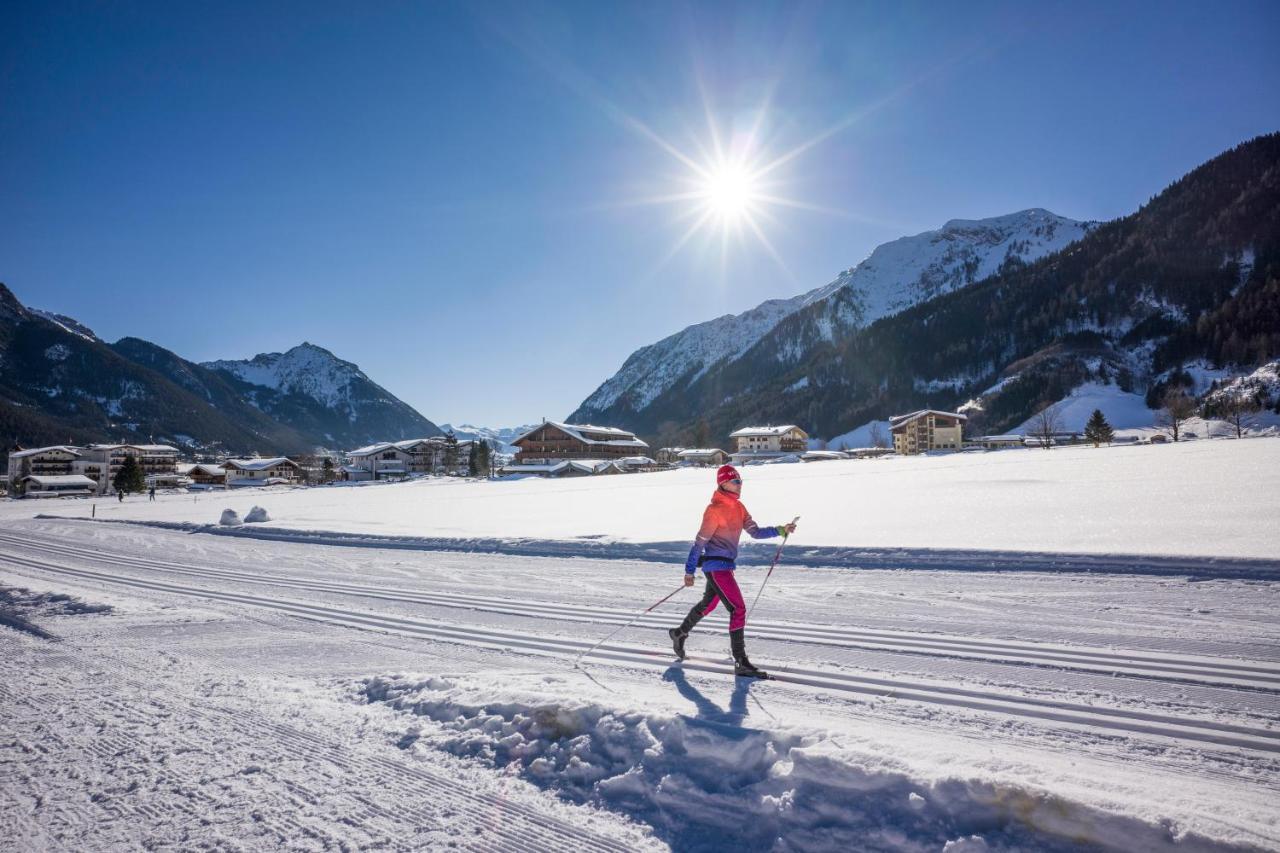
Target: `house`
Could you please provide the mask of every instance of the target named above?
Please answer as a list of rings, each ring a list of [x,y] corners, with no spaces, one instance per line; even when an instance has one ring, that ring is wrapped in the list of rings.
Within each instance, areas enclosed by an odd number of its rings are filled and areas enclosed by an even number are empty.
[[[636,455],[648,449],[648,444],[632,433],[618,428],[571,424],[547,421],[521,435],[512,442],[518,449],[513,463],[517,465],[536,465],[568,460],[613,460]]]
[[[19,484],[23,497],[34,498],[72,496],[91,496],[97,491],[97,482],[83,475],[75,474],[33,474],[22,477]]]
[[[455,440],[451,442],[446,436],[377,443],[351,451],[346,454],[349,460],[347,467],[353,472],[346,479],[374,479],[401,478],[411,475],[443,474],[450,475],[466,475],[470,473],[469,464],[472,440]]]
[[[971,439],[966,439],[963,443],[966,448],[977,447],[989,450],[1016,448],[1025,447],[1024,436],[1013,434],[993,435],[976,437]]]
[[[677,464],[681,461],[678,456],[686,449],[682,447],[663,447],[656,451],[655,457],[658,462],[664,464]]]
[[[908,455],[937,450],[960,450],[963,445],[962,429],[967,416],[957,413],[926,409],[904,415],[894,416],[889,419],[894,449],[899,455]]]
[[[219,465],[204,463],[178,465],[178,473],[189,478],[193,484],[205,486],[226,486],[226,469]]]
[[[74,463],[81,458],[81,449],[70,445],[60,445],[37,448],[25,449],[16,446],[8,455],[8,486],[10,493],[21,494],[24,488],[23,479],[29,476],[53,476],[70,475],[77,472],[73,471]]]
[[[285,483],[297,483],[300,478],[300,468],[296,463],[285,457],[268,458],[228,459],[221,464],[225,471],[226,486],[233,487],[271,485]]]
[[[851,458],[846,452],[829,450],[810,450],[801,455],[802,462],[812,462],[842,460]]]
[[[98,494],[105,494],[113,488],[113,479],[128,458],[132,457],[141,469],[144,477],[149,482],[156,482],[156,477],[162,481],[177,474],[179,450],[169,445],[151,444],[92,444],[82,450],[82,455],[74,467],[77,472],[96,480]]]
[[[92,444],[86,447],[66,445],[24,450],[16,450],[10,453],[10,484],[18,484],[17,490],[21,490],[20,481],[27,475],[79,475],[93,480],[96,494],[105,494],[111,490],[114,477],[129,457],[134,458],[148,483],[174,481],[177,474],[178,449],[168,445],[144,444]]]
[[[681,449],[677,456],[677,462],[684,465],[699,467],[717,467],[729,463],[729,454],[718,448],[695,448],[693,449]]]
[[[638,456],[629,456],[614,460],[610,463],[616,466],[623,472],[655,471],[665,467],[650,457],[640,455]]]
[[[778,426],[746,427],[732,432],[729,437],[735,441],[735,451],[731,456],[732,461],[737,464],[768,460],[790,455],[801,455],[807,450],[808,434],[798,426],[790,424]]]

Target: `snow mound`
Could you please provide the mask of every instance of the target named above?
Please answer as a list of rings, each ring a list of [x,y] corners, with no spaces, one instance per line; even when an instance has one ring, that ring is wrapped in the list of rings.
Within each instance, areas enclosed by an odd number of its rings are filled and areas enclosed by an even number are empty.
[[[650,825],[657,836],[684,850],[737,848],[788,851],[1080,850],[1083,845],[1116,850],[1209,850],[1199,839],[1131,816],[1111,814],[1042,792],[967,778],[914,779],[888,758],[846,749],[819,733],[746,727],[747,682],[743,681],[728,712],[715,708],[697,717],[608,707],[587,701],[548,696],[545,683],[538,692],[499,694],[490,681],[393,675],[365,679],[357,697],[410,715],[415,719],[398,743],[405,750],[438,750],[512,773],[571,802],[610,809]],[[675,667],[664,676],[680,690],[698,692]]]
[[[244,518],[244,523],[254,523],[269,522],[271,518],[265,508],[255,505],[251,509]]]
[[[223,526],[240,526],[242,521],[239,515],[235,510],[229,508],[223,510],[220,519],[219,524]]]

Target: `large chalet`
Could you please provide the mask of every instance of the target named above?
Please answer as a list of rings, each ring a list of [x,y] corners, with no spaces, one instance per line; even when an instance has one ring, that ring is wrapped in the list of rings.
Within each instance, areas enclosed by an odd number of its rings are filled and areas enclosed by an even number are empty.
[[[938,450],[960,450],[963,446],[963,425],[968,417],[958,413],[927,409],[889,418],[895,451],[902,456]]]
[[[637,456],[649,447],[633,433],[618,428],[571,424],[547,421],[523,434],[511,443],[519,448],[514,460],[516,465],[546,465],[565,460],[613,460]]]

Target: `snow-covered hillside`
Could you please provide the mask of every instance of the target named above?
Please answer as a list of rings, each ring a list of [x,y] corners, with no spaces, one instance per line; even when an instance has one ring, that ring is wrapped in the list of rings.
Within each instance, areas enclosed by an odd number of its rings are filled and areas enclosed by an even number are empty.
[[[645,408],[660,394],[692,371],[694,378],[719,361],[736,359],[752,348],[783,319],[809,306],[825,303],[840,294],[825,320],[832,325],[860,326],[991,275],[1012,257],[1027,262],[1061,249],[1083,236],[1090,226],[1037,208],[982,220],[951,220],[939,229],[895,240],[877,247],[866,259],[824,286],[792,298],[770,300],[742,314],[728,315],[692,326],[633,353],[619,371],[584,401],[579,411],[602,412],[623,400],[635,412]]]
[[[470,424],[461,424],[456,427],[446,423],[441,425],[440,429],[445,432],[453,431],[457,438],[464,440],[485,439],[498,449],[500,453],[513,454],[518,450],[510,443],[516,438],[534,428],[535,424],[516,427],[493,428],[478,426]]]
[[[326,349],[305,342],[283,353],[265,353],[248,360],[220,360],[201,363],[207,369],[227,371],[247,383],[286,393],[302,394],[329,408],[352,403],[352,387],[359,380],[368,381],[368,377],[354,364],[340,359]]]
[[[348,448],[376,442],[440,435],[440,428],[390,392],[375,383],[355,364],[338,358],[330,351],[310,343],[304,343],[283,353],[260,354],[249,360],[225,360],[206,362],[201,366],[225,377],[237,386],[246,401],[277,419],[323,437],[322,445],[331,448]]]

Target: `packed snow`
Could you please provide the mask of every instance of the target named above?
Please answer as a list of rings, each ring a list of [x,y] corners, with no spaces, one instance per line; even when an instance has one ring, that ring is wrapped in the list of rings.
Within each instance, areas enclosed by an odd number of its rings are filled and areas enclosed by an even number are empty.
[[[841,553],[854,560],[861,548],[964,550],[996,554],[1003,552],[1193,556],[1213,558],[1273,558],[1280,550],[1274,507],[1256,495],[1280,496],[1280,440],[1252,438],[1095,448],[1088,446],[915,456],[743,468],[744,501],[760,524],[775,524],[801,514],[804,534],[796,541],[833,565]],[[608,554],[612,546],[665,547],[664,555],[678,554],[692,536],[715,481],[712,471],[694,468],[637,475],[485,482],[438,478],[304,489],[282,488],[271,495],[272,521],[254,526],[258,535],[314,534],[329,541],[360,538],[437,540],[437,547],[496,547],[545,542],[549,553]],[[223,496],[98,503],[96,518],[199,526],[214,524],[225,507],[244,513],[261,498],[248,489]],[[3,514],[88,516],[89,501],[36,506],[20,503],[0,508]]]
[[[1255,438],[1144,446],[1027,450],[745,467],[745,501],[762,524],[802,516],[746,627],[751,659],[776,676],[764,682],[732,678],[723,611],[707,617],[689,639],[689,660],[674,662],[666,634],[701,593],[681,587],[683,557],[713,483],[711,469],[562,480],[469,481],[453,479],[159,495],[157,501],[6,501],[0,507],[0,835],[12,849],[395,849],[775,851],[1198,851],[1280,849],[1275,803],[1280,799],[1280,535],[1273,517],[1280,491],[1280,439]],[[738,577],[749,602],[759,592],[778,539],[746,550]],[[222,529],[224,509],[247,521],[265,506],[271,520]]]

